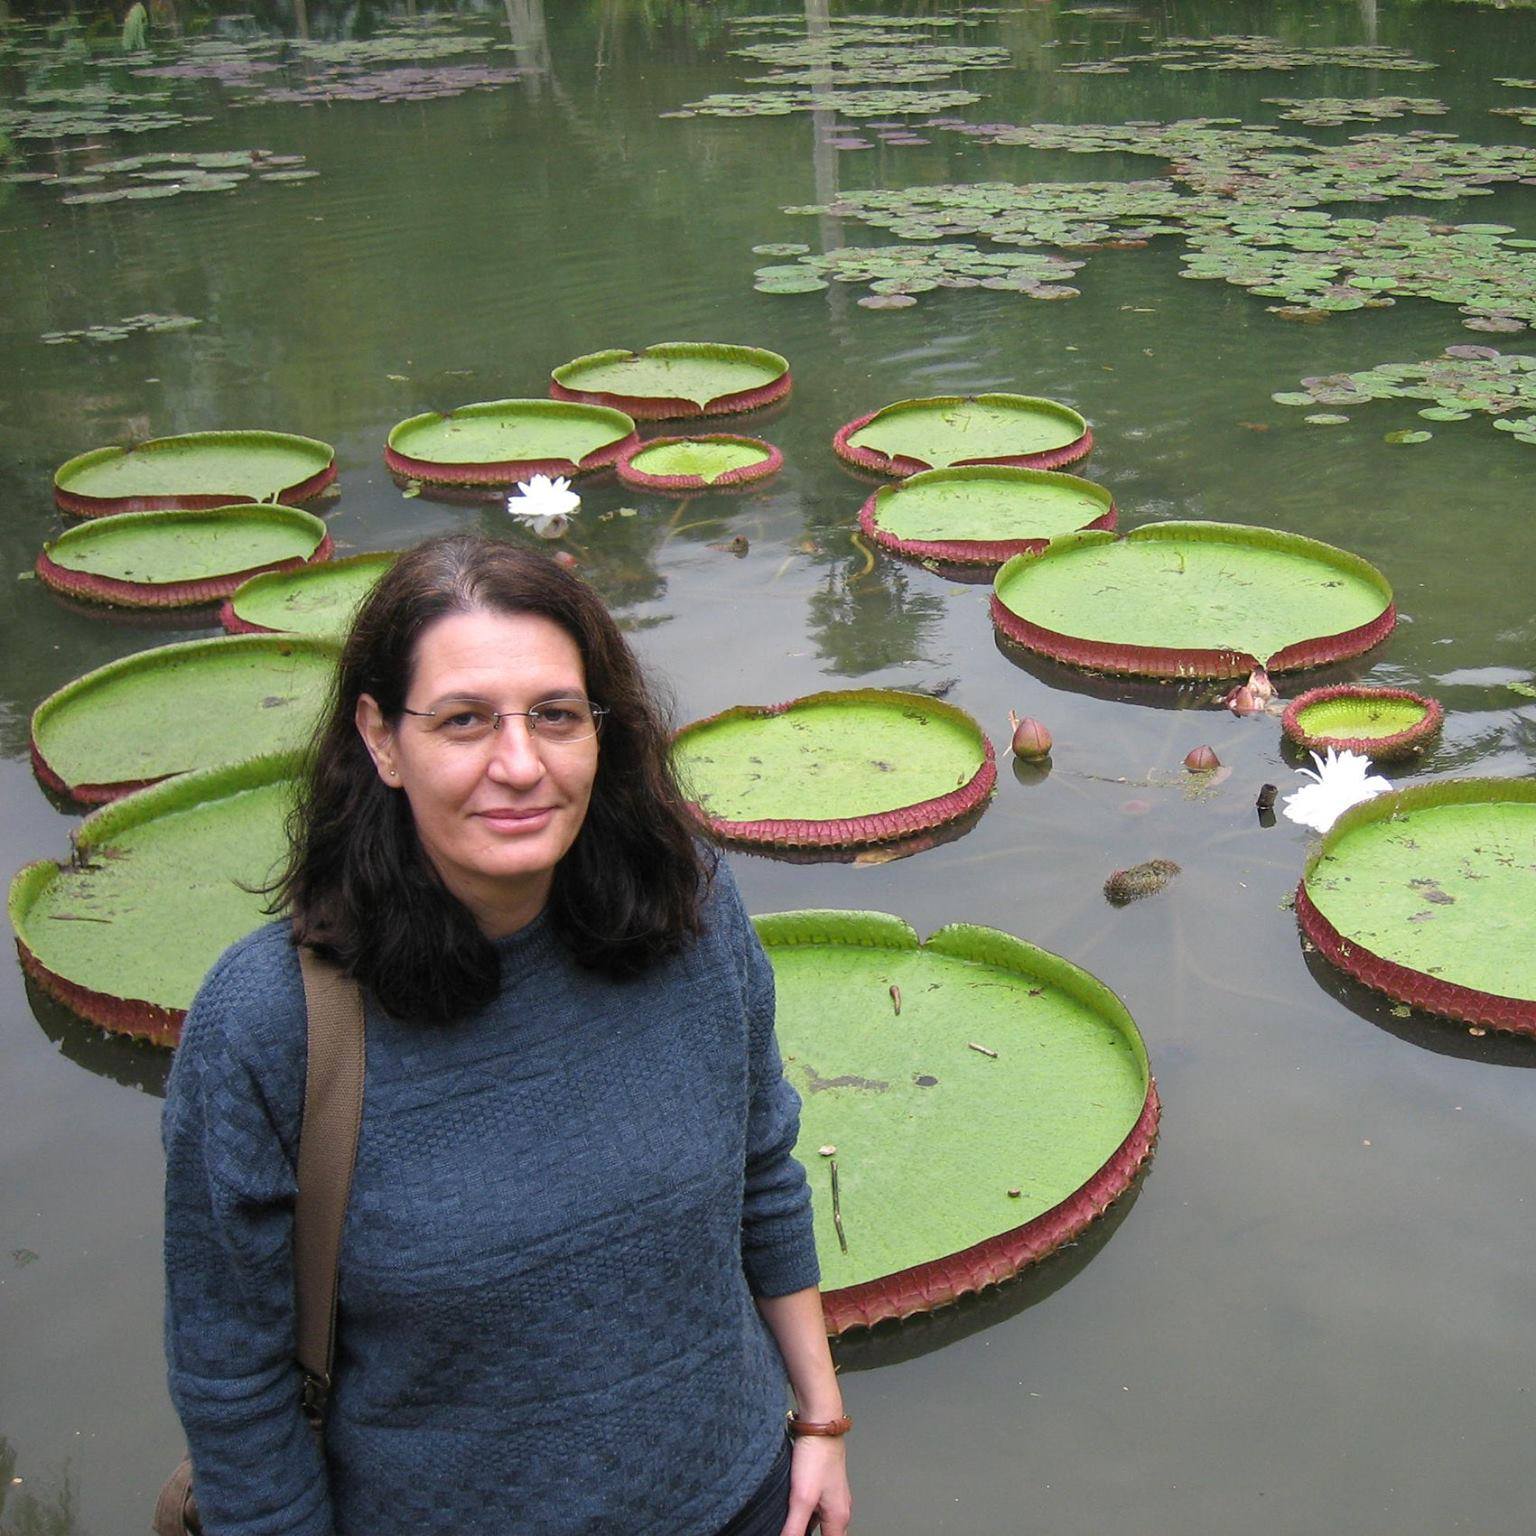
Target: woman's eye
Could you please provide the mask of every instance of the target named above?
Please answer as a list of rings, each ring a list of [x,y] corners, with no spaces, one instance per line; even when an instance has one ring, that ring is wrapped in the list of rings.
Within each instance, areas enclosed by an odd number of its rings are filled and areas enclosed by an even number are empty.
[[[473,711],[460,711],[446,717],[442,723],[445,728],[460,731],[472,729],[485,723],[485,717]]]

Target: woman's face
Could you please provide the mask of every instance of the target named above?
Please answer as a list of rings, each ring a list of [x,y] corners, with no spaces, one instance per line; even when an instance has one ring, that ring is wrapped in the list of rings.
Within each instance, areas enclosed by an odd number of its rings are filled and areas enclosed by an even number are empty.
[[[421,632],[404,703],[408,712],[391,728],[370,695],[360,697],[355,720],[384,784],[406,794],[422,846],[449,890],[470,908],[483,930],[494,937],[514,931],[536,916],[545,904],[556,864],[572,846],[585,818],[598,762],[598,737],[563,742],[530,732],[528,720],[514,713],[489,730],[483,727],[488,712],[526,711],[555,699],[586,699],[586,678],[578,645],[562,627],[543,617],[478,610],[444,617]]]

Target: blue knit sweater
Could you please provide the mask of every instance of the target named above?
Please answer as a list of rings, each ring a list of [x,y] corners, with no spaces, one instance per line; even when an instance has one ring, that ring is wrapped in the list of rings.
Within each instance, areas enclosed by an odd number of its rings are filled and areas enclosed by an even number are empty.
[[[772,974],[723,863],[706,900],[704,938],[634,981],[616,983],[575,966],[542,918],[499,944],[503,989],[492,1006],[450,1027],[405,1026],[369,1004],[365,1114],[341,1260],[338,1358],[324,1460],[300,1412],[290,1244],[307,1025],[298,963],[282,925],[268,926],[230,949],[208,975],[188,1017],[165,1105],[167,1332],[171,1392],[188,1436],[208,1536],[707,1536],[726,1522],[765,1477],[783,1440],[785,1369],[752,1299],[790,1293],[818,1280],[805,1175],[792,1156],[799,1104],[774,1043]]]

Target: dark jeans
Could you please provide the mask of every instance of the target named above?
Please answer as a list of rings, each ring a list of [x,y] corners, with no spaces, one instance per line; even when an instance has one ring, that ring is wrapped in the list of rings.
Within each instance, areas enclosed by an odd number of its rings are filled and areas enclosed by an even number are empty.
[[[786,1435],[780,1452],[764,1481],[737,1513],[720,1532],[718,1536],[778,1536],[788,1514],[791,1463],[790,1438]]]

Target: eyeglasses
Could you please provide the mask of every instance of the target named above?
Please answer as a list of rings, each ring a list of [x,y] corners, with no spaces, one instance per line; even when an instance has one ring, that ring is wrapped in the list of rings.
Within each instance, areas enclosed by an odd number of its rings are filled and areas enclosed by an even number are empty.
[[[597,736],[608,709],[578,696],[548,700],[525,711],[498,711],[478,703],[456,703],[441,710],[421,711],[401,707],[402,714],[437,722],[429,731],[446,741],[472,743],[488,740],[506,718],[521,717],[526,720],[528,732],[542,742],[556,744],[576,743]]]

